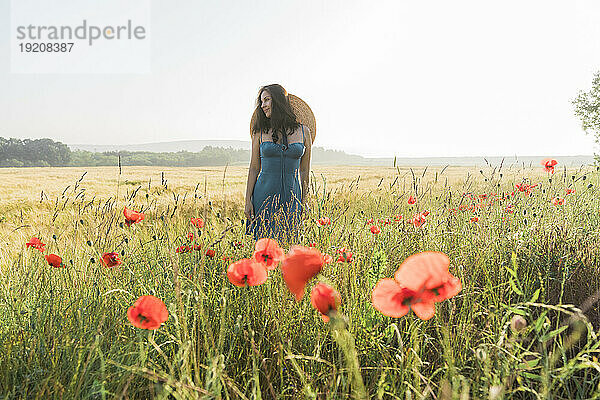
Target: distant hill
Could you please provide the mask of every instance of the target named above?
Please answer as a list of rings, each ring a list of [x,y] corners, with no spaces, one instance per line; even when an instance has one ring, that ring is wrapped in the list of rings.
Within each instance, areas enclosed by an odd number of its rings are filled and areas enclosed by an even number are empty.
[[[93,145],[73,144],[67,145],[73,150],[80,150],[98,153],[119,151],[161,153],[173,153],[182,151],[193,152],[200,152],[206,147],[230,148],[234,150],[247,150],[247,160],[233,162],[234,165],[242,165],[249,162],[250,141],[234,140],[190,140],[188,141],[177,141],[139,144],[123,145]],[[484,166],[488,163],[495,166],[499,166],[504,158],[504,166],[513,165],[537,166],[545,156],[509,156],[503,157],[497,156],[487,157],[482,156],[478,157],[406,157],[396,158],[395,166]],[[370,166],[394,166],[394,158],[370,158],[315,146],[312,155],[312,163],[319,165],[347,165]],[[555,156],[561,165],[574,166],[593,164],[595,159],[590,155],[578,155],[574,156]]]
[[[124,145],[68,144],[71,150],[81,150],[93,152],[126,151],[138,151],[162,153],[163,152],[177,152],[181,151],[200,152],[203,148],[208,146],[213,147],[229,148],[237,149],[250,150],[250,141],[232,140],[189,140],[187,141],[178,141],[136,144]]]

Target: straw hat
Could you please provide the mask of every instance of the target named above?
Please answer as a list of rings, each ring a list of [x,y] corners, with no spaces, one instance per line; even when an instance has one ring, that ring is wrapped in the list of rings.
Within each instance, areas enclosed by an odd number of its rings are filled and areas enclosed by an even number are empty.
[[[296,96],[288,93],[288,98],[292,109],[295,115],[298,122],[309,127],[311,134],[311,139],[313,143],[316,137],[316,122],[315,117],[312,111],[308,105],[303,100]],[[252,128],[257,117],[256,114],[258,110],[255,110],[250,123],[250,133],[252,136]]]

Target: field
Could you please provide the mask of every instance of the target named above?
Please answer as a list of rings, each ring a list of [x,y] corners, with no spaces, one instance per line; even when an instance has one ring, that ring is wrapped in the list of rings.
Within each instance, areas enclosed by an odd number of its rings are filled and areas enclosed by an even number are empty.
[[[599,332],[600,262],[600,174],[596,167],[565,168],[558,165],[552,175],[539,166],[499,165],[477,168],[314,167],[311,181],[310,214],[301,228],[301,243],[334,257],[308,285],[303,300],[296,301],[285,284],[280,267],[270,271],[265,284],[238,288],[231,283],[225,270],[235,261],[253,256],[255,241],[242,230],[247,167],[175,168],[129,167],[0,169],[0,399],[42,398],[63,399],[272,399],[404,398],[413,399],[555,399],[600,398]],[[424,251],[444,252],[450,259],[449,272],[461,281],[461,292],[437,304],[432,319],[422,320],[412,311],[398,319],[386,316],[373,307],[370,294],[381,279],[391,278],[407,257]],[[140,329],[131,324],[126,313],[139,297],[153,295],[165,302],[169,317],[157,330]],[[339,305],[327,324],[311,304],[311,290],[320,281],[340,292]],[[145,213],[145,219],[128,227],[123,214],[124,207]],[[104,252],[116,252],[123,264],[109,268],[100,262]],[[52,268],[43,256],[53,253],[62,257],[62,267]],[[25,245],[34,236],[46,244],[44,252]],[[337,259],[343,247],[353,253],[350,260]],[[191,225],[190,218],[203,218],[203,228]],[[180,251],[188,245],[201,251]],[[291,244],[279,243],[287,253]],[[326,216],[331,224],[317,223]],[[373,224],[382,232],[371,233]]]

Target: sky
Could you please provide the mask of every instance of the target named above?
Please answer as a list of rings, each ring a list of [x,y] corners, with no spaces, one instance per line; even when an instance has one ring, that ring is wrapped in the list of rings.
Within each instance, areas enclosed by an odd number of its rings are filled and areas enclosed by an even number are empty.
[[[600,70],[600,2],[594,0],[544,1],[405,1],[299,0],[231,1],[150,1],[148,37],[150,48],[149,67],[138,73],[14,73],[10,68],[10,42],[15,33],[11,24],[11,1],[0,0],[0,53],[9,57],[0,57],[0,137],[49,138],[68,144],[129,144],[198,139],[224,139],[249,140],[249,122],[260,86],[277,82],[309,104],[317,119],[317,135],[314,145],[369,157],[495,156],[530,155],[551,156],[584,155],[600,152],[574,115],[571,102],[580,90],[589,90],[595,72]],[[58,16],[67,11],[57,8],[53,11]],[[100,14],[103,2],[98,1],[96,8]]]

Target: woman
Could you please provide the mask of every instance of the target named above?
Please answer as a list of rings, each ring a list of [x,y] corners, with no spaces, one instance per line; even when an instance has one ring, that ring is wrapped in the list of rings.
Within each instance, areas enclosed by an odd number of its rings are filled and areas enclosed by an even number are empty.
[[[297,242],[300,219],[303,211],[307,211],[306,205],[309,180],[312,139],[314,135],[307,126],[299,123],[292,107],[287,93],[281,85],[273,84],[262,87],[259,92],[251,128],[252,138],[252,147],[246,194],[245,214],[248,219],[246,233],[253,234],[255,240],[265,237],[274,238],[281,242]]]

